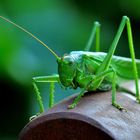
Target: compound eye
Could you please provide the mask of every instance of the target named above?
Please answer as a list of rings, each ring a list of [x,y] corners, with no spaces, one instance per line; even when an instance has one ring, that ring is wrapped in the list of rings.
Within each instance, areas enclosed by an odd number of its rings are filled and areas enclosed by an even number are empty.
[[[73,58],[69,56],[65,56],[65,58],[64,59],[66,64],[73,65],[74,63],[74,62]]]

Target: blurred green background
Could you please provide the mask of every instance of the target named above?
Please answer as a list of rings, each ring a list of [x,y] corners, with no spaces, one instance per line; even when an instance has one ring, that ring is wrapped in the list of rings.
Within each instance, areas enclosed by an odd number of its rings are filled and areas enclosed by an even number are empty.
[[[61,56],[74,50],[83,50],[84,46],[85,46],[93,25],[93,21],[98,20],[101,24],[101,50],[107,52],[113,39],[123,15],[127,15],[130,17],[132,25],[134,42],[136,53],[136,57],[140,58],[139,52],[140,52],[139,42],[140,30],[140,1],[136,0],[122,0],[114,1],[110,0],[106,1],[92,0],[49,0],[26,0],[22,1],[16,0],[0,0],[0,15],[4,16],[29,30],[31,32],[43,41],[55,51],[60,56]],[[37,42],[29,36],[8,23],[7,23],[0,19],[0,87],[1,91],[0,98],[0,105],[1,109],[0,114],[0,140],[16,140],[19,133],[28,121],[29,117],[38,112],[38,108],[34,92],[32,88],[31,81],[33,76],[49,75],[57,73],[57,65],[55,57],[44,47],[43,47]],[[123,56],[129,56],[129,53],[126,30],[119,43],[115,54]],[[57,102],[78,91],[68,90],[62,90],[58,84],[56,87],[55,102]],[[40,90],[45,104],[45,108],[48,108],[49,87],[48,84],[38,84]]]

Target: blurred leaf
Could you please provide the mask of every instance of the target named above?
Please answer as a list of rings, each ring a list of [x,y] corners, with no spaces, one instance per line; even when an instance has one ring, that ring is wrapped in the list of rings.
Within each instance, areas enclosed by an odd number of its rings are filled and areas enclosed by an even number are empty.
[[[122,11],[124,11],[125,14],[133,16],[133,18],[136,17],[134,18],[139,18],[140,20],[140,1],[138,0],[122,0],[124,1],[121,0],[120,3],[120,4]]]

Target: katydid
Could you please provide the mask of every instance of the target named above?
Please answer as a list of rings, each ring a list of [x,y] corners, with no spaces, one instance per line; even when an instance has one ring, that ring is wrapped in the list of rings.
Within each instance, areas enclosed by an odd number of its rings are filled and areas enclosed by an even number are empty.
[[[86,91],[94,91],[98,90],[103,91],[112,90],[112,105],[120,110],[125,109],[117,103],[116,98],[116,88],[119,84],[116,79],[119,77],[126,79],[135,79],[136,96],[136,100],[140,103],[140,98],[138,80],[140,77],[140,73],[137,72],[140,71],[140,60],[136,59],[135,58],[133,43],[132,32],[130,23],[130,19],[126,16],[123,16],[120,25],[113,41],[109,49],[108,53],[98,52],[90,52],[91,46],[95,37],[95,46],[97,51],[99,51],[100,43],[100,26],[99,22],[94,22],[94,26],[87,44],[83,51],[74,51],[65,56],[60,57],[50,48],[39,39],[31,33],[22,27],[7,19],[1,16],[0,18],[10,23],[27,33],[44,46],[56,57],[58,65],[58,74],[47,76],[33,77],[33,86],[36,94],[40,109],[40,113],[44,112],[44,108],[40,93],[36,83],[43,82],[50,83],[50,96],[49,107],[53,107],[54,85],[56,83],[61,83],[65,87],[70,87],[74,89],[79,88],[80,86],[81,90],[78,96],[74,100],[72,104],[67,107],[73,109],[79,102],[82,97]],[[119,40],[124,29],[126,24],[127,29],[128,39],[131,58],[122,57],[118,56],[113,56],[115,51]]]

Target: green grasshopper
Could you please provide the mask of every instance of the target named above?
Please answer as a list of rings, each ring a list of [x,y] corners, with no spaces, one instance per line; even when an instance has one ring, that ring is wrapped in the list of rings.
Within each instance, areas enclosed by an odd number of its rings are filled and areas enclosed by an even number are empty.
[[[130,20],[127,16],[123,16],[120,25],[113,41],[109,49],[109,53],[97,52],[90,52],[91,47],[94,39],[96,36],[95,43],[96,51],[99,51],[100,47],[100,25],[98,22],[94,22],[94,25],[90,37],[86,46],[83,51],[74,51],[67,55],[60,57],[50,48],[39,39],[25,29],[11,21],[1,16],[0,17],[4,20],[10,23],[27,33],[44,46],[56,57],[58,65],[58,74],[47,76],[33,77],[33,86],[36,94],[40,109],[40,113],[44,112],[44,108],[40,93],[36,84],[36,83],[43,82],[50,83],[50,96],[49,107],[53,107],[54,85],[56,83],[61,83],[61,85],[65,87],[69,87],[75,89],[79,87],[81,88],[79,95],[75,98],[72,104],[67,107],[71,109],[75,107],[79,102],[82,97],[86,91],[94,91],[98,90],[105,91],[112,89],[112,105],[120,110],[125,109],[117,103],[116,98],[116,87],[119,86],[117,79],[119,77],[126,79],[135,79],[136,96],[136,100],[140,103],[140,96],[139,91],[138,78],[140,77],[140,73],[137,72],[140,70],[140,60],[135,59],[135,55],[134,51],[132,33]],[[131,58],[132,59],[118,56],[114,56],[114,53],[119,40],[124,29],[126,24],[127,29],[128,39]]]

